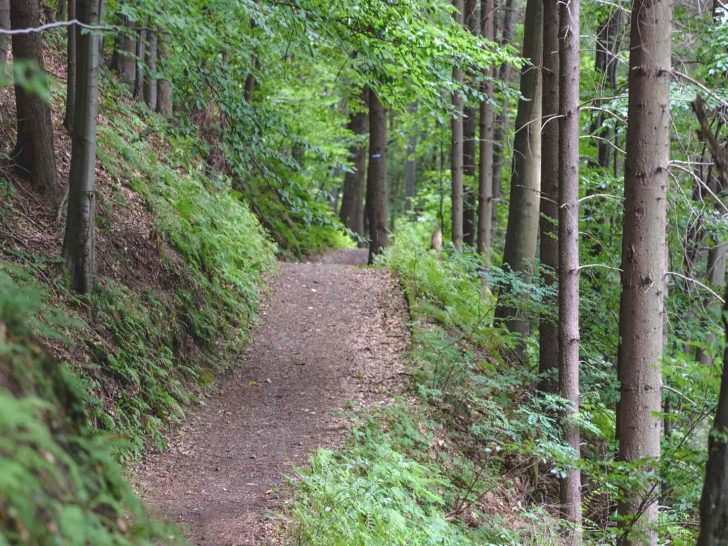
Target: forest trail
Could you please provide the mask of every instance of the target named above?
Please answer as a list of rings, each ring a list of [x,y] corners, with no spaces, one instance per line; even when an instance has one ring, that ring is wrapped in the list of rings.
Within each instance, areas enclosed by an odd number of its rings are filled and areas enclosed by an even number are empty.
[[[260,306],[260,321],[247,352],[231,373],[219,380],[220,388],[185,424],[164,453],[149,456],[137,469],[139,489],[153,509],[185,528],[191,543],[202,546],[232,546],[277,543],[269,516],[285,499],[279,487],[291,473],[291,466],[305,464],[308,455],[317,448],[338,446],[349,422],[337,412],[354,407],[386,404],[401,387],[401,356],[408,343],[406,306],[400,285],[387,271],[355,266],[366,262],[366,250],[341,250],[324,256],[315,263],[285,263],[271,284],[274,289]]]

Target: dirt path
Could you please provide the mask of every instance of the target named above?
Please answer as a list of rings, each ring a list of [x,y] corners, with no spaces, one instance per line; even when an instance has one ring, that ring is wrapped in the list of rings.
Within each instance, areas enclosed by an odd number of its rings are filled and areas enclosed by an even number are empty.
[[[276,489],[291,472],[291,464],[304,464],[309,453],[321,446],[336,446],[347,429],[347,421],[334,415],[352,402],[354,406],[384,404],[400,387],[401,355],[407,343],[405,303],[399,286],[386,271],[355,267],[367,259],[364,251],[353,250],[331,253],[315,263],[283,264],[273,284],[275,290],[261,306],[261,321],[246,355],[228,377],[221,379],[221,392],[210,399],[189,421],[164,454],[149,457],[138,469],[142,493],[151,505],[187,529],[192,544],[208,546],[229,546],[267,544],[271,540],[269,515],[283,501]]]

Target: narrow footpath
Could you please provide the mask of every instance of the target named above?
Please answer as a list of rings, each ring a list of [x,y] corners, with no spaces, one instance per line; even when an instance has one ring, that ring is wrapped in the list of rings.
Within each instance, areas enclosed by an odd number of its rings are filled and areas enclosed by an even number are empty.
[[[337,447],[345,436],[349,423],[345,416],[347,409],[387,404],[401,388],[402,354],[408,342],[406,305],[398,282],[385,270],[359,267],[366,261],[366,250],[345,250],[328,254],[315,263],[283,264],[272,284],[273,290],[260,307],[260,321],[247,352],[229,375],[220,379],[219,393],[212,396],[186,422],[164,453],[150,456],[137,467],[137,475],[142,495],[158,514],[183,526],[192,544],[203,546],[232,546],[278,544],[271,516],[286,499],[285,481],[292,473],[292,465],[305,465],[308,455],[319,447]]]

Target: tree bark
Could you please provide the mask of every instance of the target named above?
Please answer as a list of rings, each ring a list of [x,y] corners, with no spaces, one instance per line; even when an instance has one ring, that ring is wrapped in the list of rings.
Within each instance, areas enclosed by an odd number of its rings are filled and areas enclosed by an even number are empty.
[[[489,255],[492,243],[493,185],[493,144],[494,122],[493,110],[491,102],[493,93],[493,85],[491,79],[494,70],[486,70],[486,79],[481,85],[481,92],[487,98],[479,104],[479,162],[478,203],[478,226],[477,249],[479,253]],[[495,6],[494,0],[481,0],[481,19],[480,23],[482,36],[489,40],[494,40],[494,28]]]
[[[407,155],[405,165],[404,175],[405,179],[405,195],[404,210],[407,215],[411,213],[413,209],[413,203],[416,193],[416,184],[417,162],[415,155],[418,142],[418,135],[415,133],[409,137],[406,151]],[[412,112],[417,112],[417,104],[413,104]]]
[[[465,103],[463,109],[463,173],[464,177],[463,196],[463,242],[470,246],[475,246],[476,218],[476,197],[473,192],[475,173],[476,127],[476,110],[472,105]],[[477,9],[478,5],[477,0],[464,0],[463,24],[474,36],[479,33],[479,25]]]
[[[76,42],[77,38],[76,25],[67,27],[67,71],[66,86],[67,90],[66,101],[66,106],[63,124],[69,133],[73,132],[74,111],[76,100],[76,71],[77,67],[76,60]],[[70,21],[77,18],[76,0],[68,0],[68,17]]]
[[[525,13],[523,56],[530,61],[522,68],[520,87],[522,97],[519,101],[515,125],[514,152],[511,181],[509,211],[503,260],[504,266],[523,276],[528,277],[535,259],[539,220],[541,143],[540,123],[541,119],[541,80],[540,67],[542,59],[542,0],[528,0]],[[496,318],[504,321],[509,331],[524,337],[530,333],[530,320],[500,299],[496,311]]]
[[[505,128],[508,123],[508,105],[505,100],[501,102],[501,107],[496,118],[494,127],[493,144],[494,149],[493,156],[493,189],[494,203],[502,199],[502,186],[501,177],[503,160],[505,149]],[[514,0],[505,0],[500,43],[502,45],[509,45],[512,41]],[[513,70],[510,64],[503,62],[498,71],[498,80],[505,83],[510,82],[513,78]],[[497,222],[496,211],[494,206],[492,216],[492,225],[494,229]]]
[[[579,382],[579,298],[579,138],[580,40],[580,0],[562,0],[560,4],[560,22],[561,32],[559,42],[560,83],[559,88],[559,190],[559,241],[558,245],[559,261],[558,275],[559,281],[559,388],[561,397],[569,403],[565,412],[563,426],[564,436],[576,459],[580,459],[580,430],[574,419],[579,410],[580,387]],[[578,546],[582,543],[581,490],[581,480],[579,467],[575,465],[568,468],[565,477],[560,480],[560,497],[563,517],[572,524],[567,534],[567,544]]]
[[[9,30],[11,27],[10,14],[10,0],[0,0],[0,29],[5,30]],[[0,34],[0,74],[5,75],[5,71],[9,50],[9,40],[8,36],[4,34]]]
[[[133,86],[135,82],[136,74],[136,59],[135,55],[136,41],[136,33],[131,28],[131,22],[125,19],[122,25],[128,28],[117,35],[116,40],[115,47],[111,62],[111,68],[118,73],[120,81],[128,85]]]
[[[610,89],[617,89],[618,52],[619,46],[619,34],[621,30],[622,12],[621,7],[616,7],[600,25],[597,33],[595,51],[595,67],[598,72],[603,74]],[[592,132],[596,134],[597,159],[600,166],[606,169],[610,167],[612,148],[611,140],[613,131],[605,124],[606,116],[604,112],[598,112],[594,117]]]
[[[361,105],[351,112],[348,127],[358,140],[349,148],[349,156],[354,171],[345,173],[344,178],[342,202],[340,212],[340,219],[345,226],[352,231],[362,236],[364,235],[364,212],[363,208],[364,196],[367,145],[364,138],[368,131],[368,114],[366,109],[368,104],[368,95],[366,87],[361,94]]]
[[[724,350],[722,376],[717,408],[708,444],[708,457],[702,494],[700,502],[700,532],[696,546],[721,546],[728,543],[728,343]],[[713,156],[721,187],[728,187],[728,154],[711,133],[702,99],[699,98],[692,104],[701,126],[699,132],[708,145]],[[728,339],[728,290],[726,288],[723,309],[723,321],[726,341]]]
[[[139,29],[137,33],[135,45],[135,57],[136,57],[133,95],[136,100],[141,101],[145,98],[143,93],[145,78],[144,69],[144,65],[147,37],[147,31],[144,29]]]
[[[558,0],[544,0],[543,48],[542,131],[542,148],[540,214],[539,226],[540,236],[540,260],[543,267],[542,279],[545,285],[557,291],[556,274],[558,267],[558,233],[559,145],[559,36],[560,22]],[[539,321],[539,371],[541,378],[538,389],[543,392],[554,393],[558,392],[559,345],[558,340],[558,324],[548,316]],[[557,307],[557,299],[553,305]]]
[[[157,62],[157,32],[150,29],[147,33],[147,44],[145,56],[146,73],[146,78],[144,82],[144,99],[146,104],[152,111],[156,110],[158,97]]]
[[[369,89],[369,156],[367,172],[367,184],[366,197],[369,235],[370,239],[368,263],[373,263],[375,256],[381,252],[389,243],[387,230],[388,224],[387,179],[387,138],[386,111],[374,90]]]
[[[16,166],[21,174],[29,179],[32,186],[51,206],[55,206],[57,199],[57,178],[53,142],[53,130],[50,105],[43,100],[36,92],[24,90],[21,86],[15,85],[17,128],[17,139],[13,155]],[[32,63],[25,71],[43,70],[41,33],[13,34],[12,45],[14,59]],[[10,5],[11,28],[20,29],[40,26],[40,6],[36,0],[11,0]]]
[[[158,81],[157,85],[158,89],[157,105],[156,109],[160,114],[166,118],[170,118],[173,113],[173,95],[172,86],[166,74],[167,68],[166,64],[169,58],[169,36],[165,31],[160,31],[158,37],[158,57],[160,66],[158,68],[162,71],[162,76]]]
[[[463,171],[463,98],[459,91],[454,91],[452,99],[454,113],[451,123],[451,238],[456,249],[461,250],[463,243],[463,208],[464,204]],[[463,13],[464,9],[463,0],[451,0],[455,9],[453,17],[457,23],[463,24]],[[459,85],[463,83],[463,72],[459,67],[453,67],[453,80]]]
[[[632,4],[629,76],[628,123],[626,149],[624,224],[622,247],[622,292],[620,306],[618,373],[620,385],[620,398],[617,409],[617,437],[619,444],[619,460],[630,463],[638,461],[642,471],[653,472],[660,455],[661,408],[663,331],[665,314],[664,301],[667,291],[666,213],[669,160],[669,92],[671,73],[671,45],[672,9],[670,0],[634,0]],[[658,481],[654,476],[645,488],[633,488],[623,491],[623,498],[618,507],[622,530],[618,543],[622,546],[657,545]]]
[[[72,152],[69,182],[68,210],[63,248],[63,255],[70,274],[72,289],[79,293],[84,294],[93,291],[95,271],[95,211],[96,123],[98,104],[98,66],[99,62],[98,35],[94,33],[81,33],[81,29],[77,28],[78,63],[77,80],[77,105],[73,127]],[[78,19],[83,23],[90,25],[99,24],[100,0],[76,0],[78,4]]]

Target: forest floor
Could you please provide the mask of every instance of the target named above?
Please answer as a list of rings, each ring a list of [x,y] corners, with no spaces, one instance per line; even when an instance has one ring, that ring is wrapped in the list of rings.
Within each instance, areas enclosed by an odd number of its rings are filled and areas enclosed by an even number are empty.
[[[217,388],[173,435],[165,452],[149,455],[136,469],[140,492],[157,514],[181,525],[192,543],[201,546],[226,546],[276,544],[283,540],[272,515],[283,507],[287,496],[286,477],[294,474],[293,466],[306,464],[308,454],[320,447],[339,447],[351,422],[349,414],[363,408],[389,404],[395,394],[402,392],[402,356],[408,345],[407,308],[399,282],[386,270],[359,267],[366,261],[366,250],[343,250],[330,253],[311,263],[284,263],[271,283],[272,290],[260,307],[260,320],[247,351],[229,374],[221,378]]]

